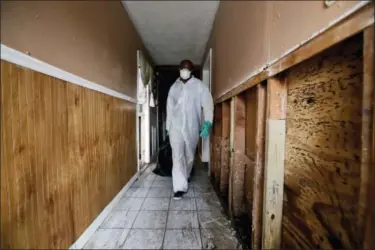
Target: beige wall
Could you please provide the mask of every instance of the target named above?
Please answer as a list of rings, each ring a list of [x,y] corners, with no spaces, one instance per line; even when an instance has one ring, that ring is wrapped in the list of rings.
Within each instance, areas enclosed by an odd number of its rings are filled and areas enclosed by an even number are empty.
[[[220,4],[209,42],[207,48],[213,48],[213,94],[215,99],[229,90],[234,86],[242,83],[257,70],[269,62],[280,57],[286,52],[303,41],[307,39],[314,33],[326,27],[332,21],[358,3],[358,1],[343,1],[337,2],[329,8],[324,7],[324,1],[222,1]]]
[[[141,40],[120,1],[1,1],[1,35],[2,43],[23,52],[29,52],[31,56],[84,78],[130,96],[136,97],[136,50],[144,48]]]

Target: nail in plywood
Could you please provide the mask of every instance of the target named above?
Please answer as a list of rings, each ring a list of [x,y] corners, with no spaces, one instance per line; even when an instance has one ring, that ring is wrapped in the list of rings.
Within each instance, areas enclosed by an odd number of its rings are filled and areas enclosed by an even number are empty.
[[[244,211],[245,185],[244,187],[245,175],[245,133],[246,111],[246,103],[245,96],[240,95],[233,98],[231,105],[231,111],[233,114],[231,117],[231,146],[232,144],[231,159],[230,174],[229,181],[230,191],[228,199],[229,199],[230,208],[231,215],[236,216],[240,216]]]
[[[285,142],[286,124],[285,118],[286,116],[286,102],[287,88],[285,78],[279,77],[274,77],[267,80],[267,110],[265,160],[264,181],[263,216],[263,223],[262,228],[263,232],[262,237],[262,249],[279,249],[281,242],[281,229],[283,200],[284,178]]]
[[[367,191],[362,193],[360,200],[368,202],[364,204],[359,204],[363,206],[362,212],[364,212],[363,218],[365,218],[364,243],[364,249],[375,249],[375,239],[373,235],[375,227],[375,223],[374,188],[375,190],[374,180],[375,170],[374,172],[375,165],[375,161],[374,157],[375,153],[375,112],[374,107],[375,103],[374,78],[374,66],[375,68],[374,59],[374,24],[364,31],[364,49],[363,53],[364,59],[364,77],[363,81],[364,85],[363,93],[362,120],[362,169],[361,178],[368,178],[368,185],[360,187]]]
[[[287,75],[288,79],[287,124],[283,221],[282,248],[305,249],[317,248],[326,249],[347,249],[362,248],[360,238],[358,224],[358,201],[361,179],[361,134],[363,79],[362,52],[362,35],[357,35],[290,69]]]
[[[222,103],[222,133],[221,164],[220,185],[220,191],[223,195],[227,195],[228,191],[229,179],[229,173],[230,145],[229,139],[230,135],[230,102],[227,101]]]
[[[264,168],[265,130],[266,100],[266,88],[264,84],[259,84],[247,91],[246,96],[246,155],[247,159],[246,166],[245,187],[247,211],[251,219],[252,217],[252,249],[261,249],[262,221],[263,194]]]

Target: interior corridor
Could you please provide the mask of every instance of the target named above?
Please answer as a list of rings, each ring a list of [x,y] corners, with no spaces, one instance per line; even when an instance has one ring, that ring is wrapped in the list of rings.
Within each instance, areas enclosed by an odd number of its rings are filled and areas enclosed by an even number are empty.
[[[222,211],[222,207],[216,194],[211,185],[206,171],[202,168],[197,168],[191,181],[189,190],[184,199],[178,200],[172,199],[172,181],[170,177],[162,177],[151,173],[155,166],[152,164],[144,171],[136,182],[131,186],[84,247],[86,249],[213,249],[216,243],[216,249],[238,249],[238,242],[235,236],[235,232],[231,227],[231,222]]]
[[[375,152],[374,1],[114,1],[78,1],[0,1],[1,40],[0,125],[0,249],[230,249],[241,250],[258,249],[375,249]],[[186,165],[195,153],[195,168],[186,196]],[[172,171],[175,177],[173,194],[172,180]],[[200,139],[195,152],[195,139]]]

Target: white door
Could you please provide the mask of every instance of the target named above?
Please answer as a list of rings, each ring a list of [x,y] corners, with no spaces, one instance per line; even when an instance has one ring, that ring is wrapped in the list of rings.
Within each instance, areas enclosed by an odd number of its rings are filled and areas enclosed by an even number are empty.
[[[212,49],[210,49],[209,53],[208,53],[205,61],[203,66],[202,75],[202,82],[207,85],[207,86],[211,92],[211,79],[212,53]],[[202,138],[202,153],[201,151],[202,162],[206,162],[209,163],[210,157],[210,137],[206,137],[208,138]],[[202,122],[205,120],[203,116]],[[208,163],[209,167],[210,169],[210,163],[209,165]]]

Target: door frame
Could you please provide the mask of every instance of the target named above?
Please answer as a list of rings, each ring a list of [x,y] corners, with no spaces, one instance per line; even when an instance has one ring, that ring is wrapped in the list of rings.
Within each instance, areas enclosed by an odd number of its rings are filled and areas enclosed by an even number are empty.
[[[205,83],[206,79],[205,79],[208,75],[208,80],[209,90],[211,93],[212,79],[212,48],[210,48],[208,53],[207,54],[202,67],[202,82]],[[208,174],[209,176],[211,172],[211,168],[210,155],[211,155],[210,148],[211,144],[210,139],[211,139],[211,135],[210,135],[206,138],[202,138],[201,143],[201,158],[202,162],[207,162],[208,164]]]

